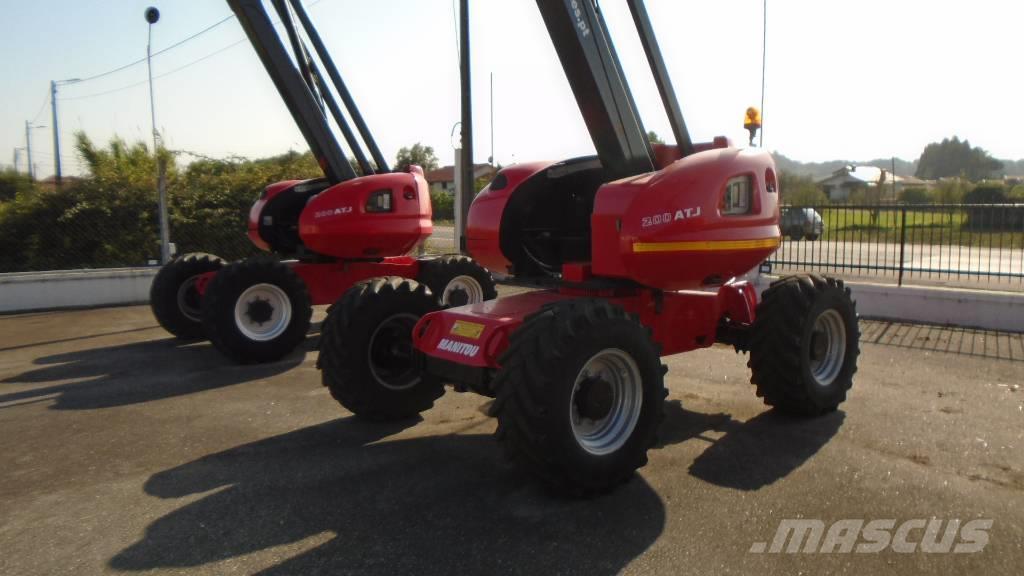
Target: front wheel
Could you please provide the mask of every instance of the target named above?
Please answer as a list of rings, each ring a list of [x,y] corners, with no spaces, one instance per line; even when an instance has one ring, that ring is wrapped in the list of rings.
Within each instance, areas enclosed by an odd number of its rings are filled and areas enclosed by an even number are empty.
[[[510,336],[510,344],[500,361],[502,367],[493,383],[497,398],[491,410],[499,420],[498,435],[511,456],[554,489],[574,496],[590,496],[606,492],[630,478],[635,470],[647,463],[647,450],[654,443],[667,391],[662,380],[665,370],[649,330],[619,307],[606,301],[578,299],[553,304],[527,317],[523,325]]]
[[[765,292],[758,308],[749,344],[750,354],[748,365],[752,371],[751,381],[766,404],[782,411],[798,415],[813,416],[833,411],[845,400],[856,370],[859,351],[859,332],[855,302],[841,280],[813,275],[788,276],[775,282]]]
[[[150,292],[150,303],[152,312],[160,325],[166,330],[180,339],[193,339],[202,338],[204,334],[201,316],[201,297],[197,287],[197,281],[203,274],[219,271],[224,265],[224,261],[215,255],[203,253],[190,253],[177,258],[164,265],[154,278]]]
[[[393,420],[411,417],[432,407],[433,402],[443,394],[443,383],[422,371],[422,358],[412,342],[413,328],[423,315],[441,309],[426,285],[400,277],[381,277],[359,283],[350,288],[330,310],[323,324],[320,351],[317,365],[322,371],[322,383],[342,406],[357,415],[372,420]]]
[[[294,350],[305,337],[309,327],[312,311],[309,293],[303,281],[288,265],[266,258],[255,258],[230,264],[217,274],[206,289],[202,306],[202,322],[207,335],[216,348],[230,358],[241,363],[274,362]]]

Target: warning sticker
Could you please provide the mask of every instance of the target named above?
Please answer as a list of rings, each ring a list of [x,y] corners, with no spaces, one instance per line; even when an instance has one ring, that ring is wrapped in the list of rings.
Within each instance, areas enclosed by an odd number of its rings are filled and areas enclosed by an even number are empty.
[[[452,327],[450,331],[450,334],[475,340],[480,337],[485,327],[483,324],[475,323],[461,320],[457,320]]]

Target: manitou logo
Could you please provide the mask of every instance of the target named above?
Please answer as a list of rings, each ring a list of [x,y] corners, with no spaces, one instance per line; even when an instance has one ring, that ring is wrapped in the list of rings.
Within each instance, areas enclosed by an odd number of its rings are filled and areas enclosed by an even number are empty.
[[[777,554],[783,552],[790,554],[799,553],[878,553],[889,549],[898,553],[974,553],[982,551],[989,542],[989,531],[993,524],[993,519],[977,519],[963,523],[958,519],[947,520],[933,518],[907,520],[897,525],[897,519],[887,519],[866,521],[862,519],[845,519],[834,522],[827,530],[824,521],[816,519],[782,519],[770,545],[766,542],[755,542],[748,552]]]
[[[438,344],[437,349],[465,356],[471,358],[476,356],[480,350],[479,346],[457,341],[450,340],[444,337]]]
[[[675,213],[668,212],[651,216],[642,217],[641,228],[646,228],[665,224],[671,222],[699,217],[702,213],[700,207],[694,207],[677,210]]]
[[[346,214],[349,214],[353,212],[353,208],[351,206],[341,207],[332,209],[322,210],[314,212],[314,217],[318,219],[321,218]]]

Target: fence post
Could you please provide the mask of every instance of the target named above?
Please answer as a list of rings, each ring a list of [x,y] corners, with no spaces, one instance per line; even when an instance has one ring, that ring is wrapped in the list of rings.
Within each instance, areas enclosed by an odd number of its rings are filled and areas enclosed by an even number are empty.
[[[901,207],[900,247],[899,267],[898,280],[898,286],[902,287],[902,282],[904,274],[904,263],[906,234],[906,222],[907,210],[905,205]]]

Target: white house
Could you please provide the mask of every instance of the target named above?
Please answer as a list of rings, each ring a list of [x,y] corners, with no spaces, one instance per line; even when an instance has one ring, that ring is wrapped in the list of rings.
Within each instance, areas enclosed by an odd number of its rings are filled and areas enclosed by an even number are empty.
[[[454,194],[455,188],[455,170],[454,166],[450,165],[426,173],[425,177],[429,185],[432,192],[444,192],[450,194]],[[487,178],[491,178],[498,171],[494,166],[484,163],[482,164],[476,164],[474,168],[474,179]]]
[[[897,196],[902,189],[914,187],[931,188],[934,183],[909,176],[894,176],[890,171],[872,166],[862,166],[848,165],[836,171],[830,176],[817,182],[831,201],[842,202],[847,201],[854,192],[858,190],[876,189],[881,186],[881,192],[878,196],[878,200],[895,200],[894,191]],[[895,192],[892,186],[895,179]]]

